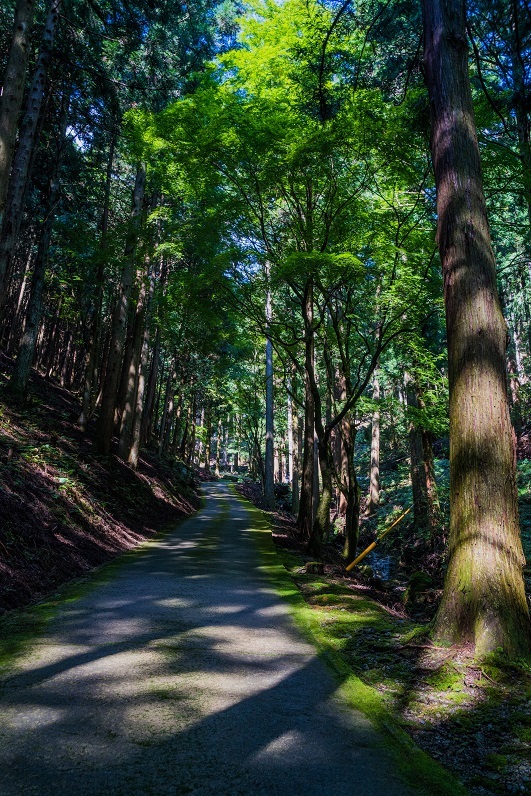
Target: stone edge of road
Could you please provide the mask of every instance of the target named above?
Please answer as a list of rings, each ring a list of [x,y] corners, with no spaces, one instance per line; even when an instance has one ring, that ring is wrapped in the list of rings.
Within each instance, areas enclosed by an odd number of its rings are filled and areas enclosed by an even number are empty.
[[[339,693],[342,699],[349,707],[364,713],[387,742],[387,746],[403,780],[415,788],[418,793],[428,796],[469,796],[469,791],[454,775],[420,748],[403,728],[396,717],[388,709],[378,691],[362,682],[354,673],[342,655],[329,644],[322,630],[315,610],[310,608],[277,554],[271,536],[271,523],[268,515],[238,493],[234,484],[229,484],[233,496],[245,506],[252,518],[257,532],[252,537],[260,555],[260,569],[281,599],[287,602],[296,625],[308,641],[317,649],[318,653],[340,683]]]

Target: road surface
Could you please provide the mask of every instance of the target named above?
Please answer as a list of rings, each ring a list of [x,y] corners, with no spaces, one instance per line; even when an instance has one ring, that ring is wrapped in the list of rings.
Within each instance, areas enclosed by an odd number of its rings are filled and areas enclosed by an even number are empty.
[[[338,684],[309,643],[304,640],[294,626],[288,610],[259,571],[250,511],[223,484],[207,484],[205,509],[120,566],[110,582],[98,585],[77,601],[65,603],[36,646],[0,691],[0,796],[182,796],[412,796],[413,791],[401,782],[381,739],[364,716],[344,706],[336,695]]]

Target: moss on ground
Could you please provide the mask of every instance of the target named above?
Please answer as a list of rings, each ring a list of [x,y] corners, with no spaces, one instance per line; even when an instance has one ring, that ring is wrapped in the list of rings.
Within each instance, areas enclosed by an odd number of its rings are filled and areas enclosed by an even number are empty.
[[[380,692],[359,677],[352,664],[352,644],[363,630],[387,638],[392,634],[393,622],[384,608],[365,598],[354,595],[348,587],[328,582],[325,577],[301,573],[301,560],[292,553],[277,552],[272,543],[270,522],[262,512],[247,502],[246,506],[253,517],[253,536],[261,557],[261,569],[276,591],[290,605],[296,624],[335,673],[340,683],[340,694],[353,709],[360,710],[370,719],[387,741],[387,745],[404,779],[429,796],[464,796],[469,792],[455,777],[416,745],[404,728],[404,724],[389,708]]]

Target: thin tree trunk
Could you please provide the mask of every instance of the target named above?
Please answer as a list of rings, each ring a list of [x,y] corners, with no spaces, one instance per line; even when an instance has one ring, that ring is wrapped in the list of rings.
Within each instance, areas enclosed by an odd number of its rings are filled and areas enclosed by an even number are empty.
[[[424,465],[428,511],[427,519],[431,537],[434,541],[439,535],[439,527],[442,521],[440,505],[435,474],[434,457],[431,431],[423,428],[421,431],[423,450],[423,461]]]
[[[194,390],[192,401],[191,422],[191,431],[189,437],[189,445],[186,463],[190,466],[193,466],[194,462],[196,435],[196,425],[197,403],[197,394]]]
[[[304,307],[305,337],[305,400],[304,435],[302,465],[301,486],[297,526],[303,541],[307,544],[311,538],[313,521],[314,473],[314,453],[315,413],[314,398],[310,383],[309,373],[313,367],[314,355],[313,300],[313,286],[310,280],[306,286]]]
[[[140,359],[135,412],[130,449],[128,456],[128,463],[133,469],[137,469],[139,454],[144,406],[145,384],[145,375],[148,363],[149,349],[149,326],[145,323]]]
[[[50,334],[51,345],[49,347],[43,360],[42,366],[48,380],[51,376],[52,370],[58,348],[60,335],[59,333],[63,300],[63,296],[60,295],[51,325]]]
[[[360,491],[354,464],[354,448],[356,431],[354,419],[347,415],[341,423],[341,435],[347,467],[347,492],[343,555],[348,562],[355,557],[359,531],[360,497]]]
[[[121,421],[120,437],[118,447],[118,454],[121,459],[128,461],[131,448],[132,438],[137,402],[137,393],[140,376],[141,358],[146,330],[146,322],[148,293],[145,280],[142,280],[136,311],[131,355],[128,370],[127,387]]]
[[[218,479],[221,475],[220,471],[221,451],[222,427],[222,423],[221,416],[219,416],[217,426],[216,446],[215,469],[215,474]]]
[[[136,318],[135,305],[138,299],[137,290],[136,277],[133,282],[133,288],[130,299],[127,324],[127,329],[122,358],[122,362],[115,406],[115,414],[114,425],[116,434],[120,432],[123,414],[126,401],[129,379],[129,370],[133,354],[133,348],[135,332],[135,324]]]
[[[379,506],[380,486],[380,411],[378,407],[372,414],[371,433],[371,447],[370,476],[368,512],[371,516]],[[378,402],[380,398],[380,384],[378,370],[376,368],[373,381],[373,399]]]
[[[78,424],[83,431],[94,411],[94,403],[93,396],[95,389],[98,354],[101,348],[102,326],[103,319],[102,315],[105,271],[104,254],[107,239],[109,222],[110,196],[114,155],[117,134],[113,133],[110,144],[104,191],[104,202],[101,225],[101,233],[99,249],[99,258],[96,276],[96,298],[93,310],[93,320],[91,326],[91,333],[88,347],[82,407],[81,413],[78,419]]]
[[[205,419],[205,470],[207,474],[210,474],[211,451],[212,441],[212,409],[209,404],[206,409],[204,417]],[[199,467],[201,463],[199,460]]]
[[[410,452],[410,473],[412,489],[414,526],[419,531],[426,531],[430,529],[430,521],[428,509],[428,489],[426,477],[427,473],[424,458],[423,438],[415,414],[419,408],[415,385],[412,378],[406,372],[404,382],[407,405],[408,409],[413,411],[410,415],[408,423],[408,432]]]
[[[515,115],[519,154],[522,167],[523,195],[526,203],[529,228],[526,238],[526,251],[527,259],[531,259],[531,126],[529,117],[530,105],[530,96],[526,82],[526,64],[528,60],[528,54],[525,50],[521,38],[521,30],[529,24],[527,20],[523,22],[520,18],[518,0],[511,0],[511,28],[512,34],[510,42],[513,91],[512,101]]]
[[[9,390],[23,397],[26,395],[35,351],[42,312],[44,284],[53,218],[51,212],[43,226],[32,278],[30,296],[26,316],[26,322],[13,373],[9,383]]]
[[[165,450],[166,442],[168,438],[168,431],[171,426],[173,412],[176,374],[176,362],[174,357],[167,377],[164,401],[159,438],[159,455],[163,454]]]
[[[172,460],[176,458],[178,453],[181,434],[182,422],[183,400],[182,392],[180,393],[175,413],[175,420],[172,440],[169,454]]]
[[[522,572],[525,562],[520,538],[515,473],[515,448],[507,401],[505,361],[506,329],[497,294],[495,264],[487,221],[469,75],[464,0],[422,0],[425,45],[424,62],[432,116],[432,153],[437,191],[438,241],[444,279],[449,365],[450,406],[450,551],[443,595],[434,628],[436,638],[457,644],[472,642],[479,656],[501,648],[513,656],[531,652],[531,628]]]
[[[294,451],[293,424],[293,402],[291,394],[291,379],[288,383],[287,404],[287,429],[288,451],[288,463],[287,467],[289,480],[292,481],[293,475]]]
[[[37,337],[41,320],[43,305],[43,293],[46,269],[55,213],[60,194],[59,172],[64,152],[69,100],[69,95],[63,95],[61,106],[61,116],[59,126],[59,141],[52,176],[50,177],[46,218],[43,223],[33,274],[25,327],[14,370],[9,384],[10,390],[22,396],[26,395],[37,342]]]
[[[228,467],[228,453],[229,437],[229,433],[230,415],[227,415],[226,420],[226,424],[224,428],[223,439],[222,462],[222,468],[226,471]]]
[[[330,445],[328,437],[324,437],[318,440],[318,460],[322,483],[322,490],[312,530],[312,534],[308,546],[308,551],[313,555],[319,556],[322,551],[322,546],[324,542],[328,541],[330,530],[330,509],[333,496],[333,467],[331,459]]]
[[[33,258],[33,246],[35,238],[34,232],[32,233],[27,256],[23,276],[18,291],[18,295],[13,317],[10,327],[9,335],[6,342],[6,350],[10,353],[17,348],[20,342],[21,330],[24,321],[25,311],[27,304],[27,291],[28,281],[31,277],[31,270]]]
[[[300,428],[298,407],[289,394],[288,397],[289,414],[290,420],[288,424],[289,460],[289,473],[291,481],[292,503],[291,512],[296,516],[299,509],[299,490],[300,468],[300,444],[299,440],[300,434]],[[295,390],[295,383],[293,378],[290,387]]]
[[[314,356],[309,374],[310,386],[313,394],[315,430],[314,443],[314,518],[311,536],[307,546],[308,551],[313,555],[320,556],[324,542],[328,541],[330,533],[330,509],[333,497],[333,460],[330,442],[331,436],[331,426],[323,424],[322,403],[320,395],[315,364],[315,348]],[[319,471],[321,476],[322,490],[319,498]]]
[[[70,368],[70,362],[73,346],[73,334],[71,329],[68,329],[66,337],[67,343],[60,375],[60,383],[61,387],[67,387],[68,383]]]
[[[160,328],[157,327],[152,357],[148,383],[146,393],[145,411],[142,424],[141,437],[141,444],[146,444],[152,436],[155,417],[154,409],[160,354],[160,339],[161,335]]]
[[[98,452],[109,456],[113,434],[118,384],[121,371],[124,343],[126,337],[130,298],[133,284],[135,255],[143,204],[146,174],[145,164],[141,163],[137,170],[129,228],[124,255],[124,264],[121,277],[120,294],[116,303],[111,334],[111,340],[108,361],[102,393],[102,403],[96,433],[95,447]]]
[[[265,455],[264,492],[264,505],[266,509],[273,510],[275,506],[274,483],[274,423],[273,390],[274,386],[273,381],[273,347],[271,338],[267,335],[266,342],[266,376],[265,419]],[[268,327],[271,321],[271,295],[268,287],[266,302],[266,323]]]
[[[241,435],[240,418],[238,414],[234,418],[235,438],[235,447],[236,449],[234,459],[234,472],[238,473],[240,465],[240,457]]]

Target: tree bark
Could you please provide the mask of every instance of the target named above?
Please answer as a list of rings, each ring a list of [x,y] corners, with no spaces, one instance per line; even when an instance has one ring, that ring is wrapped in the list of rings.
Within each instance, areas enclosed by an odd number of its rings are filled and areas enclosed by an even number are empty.
[[[266,381],[265,414],[265,462],[264,485],[264,504],[266,509],[273,510],[275,506],[274,483],[274,413],[273,402],[274,398],[273,393],[273,348],[272,341],[269,334],[266,339],[266,364],[265,375]],[[268,327],[271,321],[271,295],[268,287],[266,301],[266,323]]]
[[[128,463],[133,469],[137,469],[141,440],[141,434],[144,406],[145,385],[146,381],[145,376],[148,364],[149,348],[149,326],[145,324],[140,358],[138,379],[134,420],[132,428],[131,441],[128,457]]]
[[[146,174],[145,164],[140,163],[137,170],[128,234],[124,254],[124,264],[121,277],[120,293],[114,311],[109,354],[102,394],[102,403],[96,433],[95,446],[97,451],[103,455],[110,455],[114,424],[114,419],[118,385],[121,371],[124,344],[126,336],[130,299],[133,285],[135,253],[143,204]]]
[[[340,427],[342,444],[345,454],[347,468],[346,491],[346,505],[344,539],[343,556],[348,562],[355,557],[359,532],[360,498],[360,492],[354,462],[354,448],[356,432],[355,422],[349,413],[343,420]]]
[[[170,437],[174,406],[175,386],[177,371],[177,365],[175,356],[174,356],[168,372],[166,383],[165,394],[161,422],[159,437],[159,456],[165,452],[168,441]]]
[[[314,357],[313,301],[313,285],[310,280],[306,286],[304,308],[305,338],[305,407],[301,486],[297,524],[302,540],[307,544],[311,538],[313,521],[314,475],[314,455],[315,413],[314,398],[310,383],[309,373],[313,367]]]
[[[187,455],[186,462],[189,466],[193,466],[194,461],[196,438],[196,425],[197,403],[197,393],[194,391],[192,399],[191,418],[190,427],[191,425],[191,430],[189,436],[188,450]]]
[[[150,439],[152,435],[155,418],[155,400],[160,354],[160,340],[161,336],[160,327],[157,327],[151,360],[151,364],[146,392],[145,409],[142,422],[141,435],[141,444],[146,444]]]
[[[217,478],[221,478],[220,468],[221,456],[222,434],[222,422],[221,415],[218,416],[216,439],[216,445],[215,468],[215,475]]]
[[[27,182],[37,137],[37,133],[45,92],[49,65],[59,18],[61,0],[51,0],[40,47],[39,53],[27,99],[25,111],[19,133],[19,140],[13,161],[0,233],[0,311],[2,311],[4,303],[16,245],[22,219]]]
[[[408,422],[408,431],[410,454],[410,472],[413,502],[413,514],[415,528],[420,531],[428,531],[430,523],[428,508],[428,490],[424,457],[424,449],[422,433],[414,414],[415,410],[418,410],[419,406],[414,383],[410,375],[405,373],[404,386],[406,396],[407,408],[411,410]]]
[[[23,99],[31,33],[33,22],[35,0],[18,0],[15,9],[14,23],[12,40],[2,81],[2,93],[0,97],[0,218],[3,213],[14,151],[18,123]]]
[[[531,648],[531,628],[522,572],[525,561],[520,540],[515,473],[515,448],[507,401],[505,358],[506,329],[497,294],[495,265],[487,219],[469,76],[464,0],[422,0],[424,35],[424,62],[432,116],[432,153],[437,191],[438,243],[443,270],[448,344],[450,400],[450,551],[443,595],[435,623],[435,638],[456,644],[473,643],[478,656],[502,648],[511,655],[528,654]]]
[[[22,396],[26,395],[37,342],[37,338],[42,315],[43,303],[43,294],[47,262],[56,208],[59,200],[60,192],[59,174],[65,147],[65,139],[68,114],[69,92],[62,97],[57,152],[48,190],[47,212],[43,224],[32,278],[31,289],[27,311],[25,327],[14,370],[9,385],[10,390]]]
[[[520,19],[518,0],[511,0],[511,30],[512,34],[510,43],[513,90],[512,102],[516,119],[516,125],[519,153],[522,169],[523,192],[527,208],[529,227],[526,239],[526,254],[529,260],[531,253],[531,127],[529,116],[530,108],[530,96],[526,82],[526,62],[528,58],[528,54],[523,46],[521,38],[521,30],[527,26],[528,22]]]
[[[133,430],[137,405],[137,395],[141,365],[141,358],[146,332],[146,324],[148,293],[145,279],[142,279],[136,310],[131,356],[128,367],[128,375],[126,392],[121,421],[120,437],[118,447],[118,454],[121,459],[128,461],[131,448]]]
[[[104,258],[109,222],[110,196],[115,147],[116,143],[116,133],[113,131],[109,149],[104,190],[104,200],[101,224],[101,233],[99,249],[99,258],[96,275],[96,298],[93,309],[93,317],[86,361],[85,379],[81,414],[78,419],[78,425],[84,430],[94,410],[94,397],[98,354],[101,348],[102,326],[102,313],[105,271],[104,264]]]
[[[297,515],[299,507],[300,448],[299,441],[299,414],[298,407],[291,394],[296,388],[296,373],[294,372],[292,377],[289,382],[288,386],[289,390],[287,400],[287,416],[288,454],[288,468],[292,494],[291,509],[292,514]]]
[[[379,506],[380,484],[380,411],[378,407],[372,414],[371,435],[370,485],[369,486],[369,493],[368,512],[371,516]],[[373,399],[379,402],[380,396],[380,384],[378,371],[376,368],[373,381]]]

